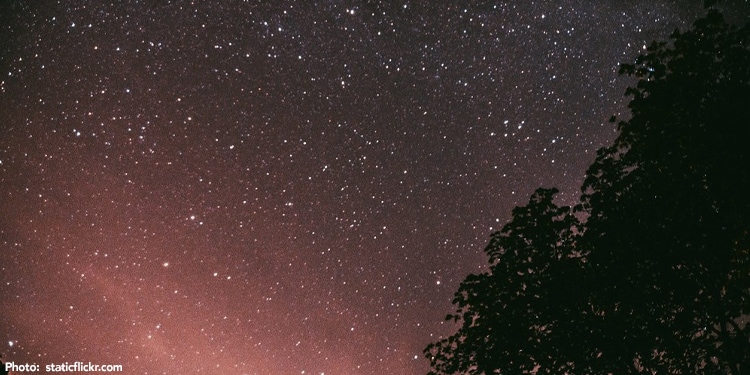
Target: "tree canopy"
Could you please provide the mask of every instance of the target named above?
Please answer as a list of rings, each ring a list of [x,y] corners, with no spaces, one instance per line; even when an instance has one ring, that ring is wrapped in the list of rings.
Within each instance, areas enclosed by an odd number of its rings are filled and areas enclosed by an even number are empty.
[[[712,9],[688,31],[672,33],[671,42],[655,42],[632,64],[622,64],[620,73],[639,78],[636,85],[625,92],[630,96],[630,119],[617,121],[619,135],[612,145],[601,149],[587,172],[580,203],[574,207],[558,207],[553,201],[556,189],[538,189],[525,206],[514,209],[512,220],[492,236],[485,250],[489,257],[489,270],[484,273],[466,277],[453,300],[458,309],[446,319],[460,324],[456,334],[426,346],[425,354],[434,370],[429,374],[513,374],[520,373],[571,374],[614,373],[733,374],[750,373],[750,221],[750,24],[739,28],[725,22],[721,14]]]

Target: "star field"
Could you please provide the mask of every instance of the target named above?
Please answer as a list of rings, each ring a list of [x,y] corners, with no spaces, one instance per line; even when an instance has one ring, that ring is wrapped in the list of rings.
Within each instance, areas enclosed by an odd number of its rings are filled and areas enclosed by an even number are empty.
[[[584,172],[598,150],[616,136],[608,117],[625,114],[627,78],[617,76],[618,63],[631,60],[653,39],[665,40],[674,28],[685,28],[702,13],[702,2],[641,1],[562,2],[463,2],[245,1],[3,2],[0,8],[0,228],[2,318],[0,322],[0,352],[5,360],[42,364],[78,361],[123,365],[126,374],[300,374],[331,375],[416,374],[428,371],[422,348],[455,329],[443,321],[460,280],[487,264],[483,249],[488,238],[538,186],[559,186],[563,203],[575,203]]]

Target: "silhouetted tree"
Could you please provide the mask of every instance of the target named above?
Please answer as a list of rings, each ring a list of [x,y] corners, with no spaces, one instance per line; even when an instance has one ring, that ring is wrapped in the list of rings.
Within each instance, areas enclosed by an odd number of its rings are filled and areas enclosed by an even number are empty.
[[[575,295],[576,278],[580,273],[580,259],[573,250],[577,220],[568,207],[558,207],[552,202],[556,189],[538,189],[527,205],[513,209],[513,220],[493,235],[486,251],[490,258],[489,272],[469,276],[461,285],[453,301],[458,307],[457,312],[446,319],[462,322],[462,326],[455,335],[427,347],[425,351],[435,370],[432,374],[466,373],[471,374],[491,374],[511,368],[518,372],[531,371],[539,367],[546,373],[564,373],[573,355],[567,346],[574,339],[565,335],[578,312]],[[564,275],[570,275],[571,279],[561,280]],[[565,344],[560,346],[550,344],[555,342]]]
[[[446,319],[462,323],[457,333],[424,349],[435,374],[500,374],[532,372],[582,374],[598,373],[750,374],[750,328],[746,323],[750,305],[750,24],[740,29],[726,23],[720,14],[711,9],[690,31],[672,34],[673,43],[654,43],[632,64],[622,65],[621,73],[640,78],[635,88],[629,88],[631,119],[619,122],[619,135],[612,146],[600,149],[582,188],[583,194],[574,216],[569,208],[553,205],[554,190],[537,189],[528,205],[514,209],[512,221],[493,236],[486,250],[491,260],[488,273],[466,277],[453,300],[459,309]]]
[[[582,210],[589,215],[581,245],[586,250],[593,281],[592,303],[603,318],[599,331],[602,370],[624,372],[654,371],[672,373],[736,374],[749,371],[750,345],[747,329],[739,323],[742,315],[750,312],[748,246],[750,223],[750,53],[750,27],[738,29],[727,24],[719,13],[711,10],[706,17],[696,22],[692,31],[672,34],[674,44],[654,43],[631,65],[623,65],[620,72],[639,77],[637,86],[628,90],[632,118],[619,123],[620,134],[612,146],[600,151],[583,186]]]

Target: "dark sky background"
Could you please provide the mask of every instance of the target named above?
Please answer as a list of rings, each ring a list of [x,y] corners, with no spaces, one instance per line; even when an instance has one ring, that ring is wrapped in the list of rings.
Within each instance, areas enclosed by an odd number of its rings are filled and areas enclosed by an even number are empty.
[[[283,374],[328,375],[420,374],[429,370],[421,351],[427,344],[453,332],[455,327],[442,322],[458,284],[468,273],[483,271],[485,241],[538,186],[559,187],[561,204],[575,203],[584,172],[598,148],[613,140],[617,129],[606,120],[614,114],[627,115],[624,89],[633,81],[617,76],[618,62],[629,62],[653,39],[665,40],[674,28],[685,28],[703,12],[701,1],[471,1],[467,2],[245,1],[1,1],[0,5],[0,307],[0,352],[7,361],[40,364],[80,361],[123,365],[128,374]],[[728,15],[746,14],[747,2],[724,3]]]

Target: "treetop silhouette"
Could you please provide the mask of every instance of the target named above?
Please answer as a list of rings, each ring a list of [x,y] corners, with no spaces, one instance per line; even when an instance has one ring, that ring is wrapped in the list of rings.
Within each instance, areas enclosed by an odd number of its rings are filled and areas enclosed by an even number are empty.
[[[635,87],[629,88],[631,118],[617,122],[619,135],[612,145],[599,150],[582,186],[581,203],[572,208],[555,206],[553,199],[556,189],[537,189],[526,206],[514,208],[512,220],[499,232],[493,234],[486,249],[491,264],[487,273],[467,276],[455,296],[456,312],[446,318],[461,324],[456,334],[432,344],[424,350],[435,374],[500,374],[519,373],[572,374],[611,373],[735,374],[750,373],[750,329],[747,324],[750,306],[750,24],[740,28],[727,24],[718,12],[712,9],[688,31],[672,33],[672,43],[655,42],[632,64],[622,64],[620,73],[639,78]]]

